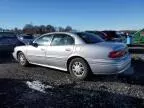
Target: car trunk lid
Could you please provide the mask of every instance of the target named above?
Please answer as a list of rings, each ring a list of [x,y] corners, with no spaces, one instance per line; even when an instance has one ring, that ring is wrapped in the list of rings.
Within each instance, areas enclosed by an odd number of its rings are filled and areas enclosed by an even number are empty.
[[[102,46],[109,48],[111,48],[113,50],[121,50],[127,48],[127,46],[125,44],[117,42],[101,42],[96,44]]]
[[[121,58],[125,56],[127,53],[128,55],[128,49],[126,45],[122,43],[114,42],[103,42],[96,44],[102,46],[112,49],[111,50],[109,53],[108,57],[114,59]]]

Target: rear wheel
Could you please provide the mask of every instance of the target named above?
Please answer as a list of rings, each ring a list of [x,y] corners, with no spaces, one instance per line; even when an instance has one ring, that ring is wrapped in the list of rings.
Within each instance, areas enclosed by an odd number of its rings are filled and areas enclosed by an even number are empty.
[[[18,62],[21,64],[19,65],[26,66],[29,64],[25,56],[21,51],[19,54],[18,52]]]
[[[90,74],[90,70],[89,66],[86,62],[86,61],[81,58],[74,58],[76,59],[72,59],[69,65],[69,71],[72,77],[77,80],[86,80],[84,79],[88,78],[89,74]]]

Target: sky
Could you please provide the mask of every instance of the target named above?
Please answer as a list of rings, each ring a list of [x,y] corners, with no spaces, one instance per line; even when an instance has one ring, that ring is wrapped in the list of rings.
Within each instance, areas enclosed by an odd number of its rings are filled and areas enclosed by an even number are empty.
[[[12,28],[16,27],[21,28],[26,24],[32,23],[34,25],[46,25],[50,24],[57,27],[60,26],[64,27],[68,25],[75,29],[80,30],[111,30],[109,29],[118,30],[130,29],[129,30],[135,29],[139,29],[144,28],[144,0],[0,0],[0,27],[5,28]]]

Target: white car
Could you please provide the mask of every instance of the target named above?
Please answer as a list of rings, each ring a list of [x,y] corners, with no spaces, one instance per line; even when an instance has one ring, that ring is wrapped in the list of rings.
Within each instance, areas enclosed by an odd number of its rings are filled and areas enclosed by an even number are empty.
[[[68,33],[62,32],[53,32],[55,33],[51,33],[45,34],[41,36],[34,40],[31,44],[23,46],[17,47],[15,49],[13,55],[16,60],[23,66],[25,66],[29,64],[29,63],[52,68],[70,72],[73,77],[77,79],[82,80],[88,77],[91,73],[94,74],[116,74],[121,73],[128,70],[130,68],[131,64],[131,58],[128,52],[127,46],[126,45],[122,43],[118,43],[106,42],[98,36],[90,33],[82,32]]]

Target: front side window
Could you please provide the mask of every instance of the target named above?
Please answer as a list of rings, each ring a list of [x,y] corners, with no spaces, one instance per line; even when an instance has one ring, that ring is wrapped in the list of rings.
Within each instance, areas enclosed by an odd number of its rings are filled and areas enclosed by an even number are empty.
[[[52,39],[53,35],[46,35],[41,37],[37,39],[35,39],[37,40],[33,42],[36,43],[40,46],[48,46],[50,43]]]
[[[72,37],[65,34],[56,34],[54,37],[52,42],[51,45],[55,46],[58,45],[56,46],[65,45],[73,45],[74,43],[74,39]]]

